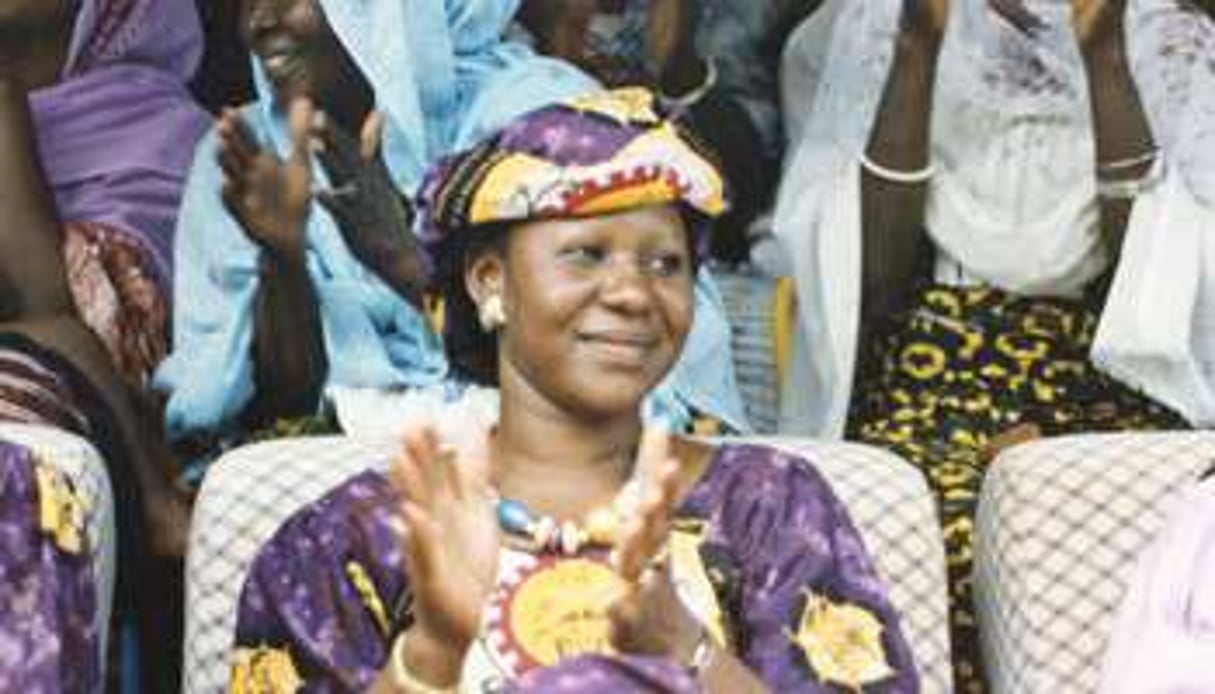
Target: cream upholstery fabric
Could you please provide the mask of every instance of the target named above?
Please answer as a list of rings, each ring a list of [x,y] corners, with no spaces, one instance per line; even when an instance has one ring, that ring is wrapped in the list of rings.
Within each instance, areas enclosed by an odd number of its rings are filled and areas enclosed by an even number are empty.
[[[55,428],[11,423],[0,423],[0,439],[21,445],[31,450],[42,461],[55,467],[67,477],[86,504],[86,530],[92,557],[94,580],[97,587],[97,611],[99,646],[104,657],[106,646],[116,572],[116,530],[112,492],[104,460],[89,442],[68,432]]]
[[[1036,441],[1009,449],[995,461],[985,480],[977,518],[976,594],[985,659],[996,694],[1093,693],[1112,622],[1141,549],[1159,529],[1183,490],[1215,461],[1215,433],[1187,433],[1083,435]]]

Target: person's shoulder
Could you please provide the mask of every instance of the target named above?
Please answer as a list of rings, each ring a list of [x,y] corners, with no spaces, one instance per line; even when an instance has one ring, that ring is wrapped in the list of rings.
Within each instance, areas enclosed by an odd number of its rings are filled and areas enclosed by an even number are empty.
[[[392,525],[392,513],[397,497],[387,477],[379,471],[368,470],[348,478],[315,500],[302,506],[289,516],[276,532],[274,542],[281,542],[295,534],[312,538],[327,537],[327,544],[331,544],[336,536],[356,536],[373,534]]]
[[[716,489],[724,496],[734,497],[761,494],[767,495],[778,488],[796,496],[833,497],[829,483],[810,459],[794,451],[766,443],[742,441],[724,441],[715,445],[693,441],[691,445],[701,446],[700,453],[704,461],[699,480],[699,486]]]
[[[722,443],[714,447],[713,466],[726,473],[773,478],[804,478],[821,481],[823,478],[812,461],[802,454],[780,446],[766,443],[742,441],[731,441]]]
[[[774,557],[789,557],[791,553],[805,552],[807,557],[820,557],[831,545],[831,537],[843,521],[840,502],[827,481],[809,460],[793,451],[757,442],[725,442],[715,449],[710,466],[681,509],[686,516],[709,521],[712,535],[722,538],[749,566],[770,566]]]

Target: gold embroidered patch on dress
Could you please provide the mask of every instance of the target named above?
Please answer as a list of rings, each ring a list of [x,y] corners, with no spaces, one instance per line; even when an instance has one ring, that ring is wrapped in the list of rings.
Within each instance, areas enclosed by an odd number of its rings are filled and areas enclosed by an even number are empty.
[[[303,687],[303,681],[299,676],[289,652],[284,649],[265,646],[254,648],[237,648],[233,655],[233,666],[229,686],[229,694],[274,694],[295,693]]]
[[[570,99],[569,104],[574,109],[592,112],[611,118],[623,123],[654,124],[660,120],[655,108],[655,100],[652,92],[643,88],[627,87],[605,92],[593,92],[589,95]]]
[[[381,635],[387,637],[390,633],[390,623],[388,614],[373,582],[363,566],[356,562],[350,560],[345,566],[346,573],[362,602],[372,616]]]
[[[727,646],[731,643],[727,620],[708,572],[700,554],[700,548],[707,534],[708,524],[704,521],[688,519],[676,519],[668,543],[671,560],[671,575],[677,593],[686,606],[699,618],[717,645]]]
[[[807,590],[805,607],[796,634],[788,634],[794,643],[800,647],[814,672],[823,684],[836,684],[854,689],[886,679],[896,674],[889,664],[882,641],[883,624],[871,611],[853,604],[833,602],[826,597]]]
[[[523,649],[542,665],[555,665],[561,658],[582,653],[611,652],[608,619],[606,609],[624,589],[624,585],[605,564],[580,559],[555,563],[549,570],[532,575],[522,583],[510,603],[509,627]]]
[[[40,531],[53,538],[56,546],[61,550],[69,554],[78,554],[84,549],[84,533],[86,502],[56,470],[43,464],[35,464],[34,468],[37,488],[39,509],[39,527]]]
[[[486,640],[511,676],[517,676],[533,668],[554,665],[564,658],[593,653],[612,654],[608,608],[627,587],[610,566],[605,553],[589,553],[572,559],[554,555],[530,557],[502,577],[491,601],[486,623]]]

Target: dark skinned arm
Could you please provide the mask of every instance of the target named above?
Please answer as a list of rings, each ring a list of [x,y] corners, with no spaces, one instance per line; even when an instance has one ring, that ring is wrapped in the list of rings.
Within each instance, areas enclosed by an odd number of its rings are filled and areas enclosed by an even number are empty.
[[[131,457],[130,463],[143,494],[144,513],[150,526],[152,550],[162,556],[184,556],[189,510],[185,497],[174,488],[171,478],[176,471],[171,456],[157,434],[162,430],[157,412],[149,402],[139,397],[113,367],[108,353],[96,335],[73,314],[61,313],[0,323],[0,332],[17,333],[30,339],[71,363],[88,381],[114,418],[123,448]]]
[[[863,170],[861,185],[862,222],[862,280],[861,342],[874,331],[875,323],[901,309],[914,281],[928,240],[924,229],[924,216],[927,185],[890,182]],[[866,154],[871,161],[896,171],[919,171],[930,163],[930,128],[937,60],[943,23],[934,31],[916,30],[906,18],[898,37],[893,62],[881,99],[876,119],[866,147]]]
[[[316,411],[327,366],[319,314],[319,301],[305,266],[302,250],[295,252],[264,252],[261,259],[260,281],[255,308],[254,361],[255,397],[247,411],[253,426],[266,426],[279,418],[311,415]]]
[[[1095,133],[1096,165],[1133,159],[1153,150],[1156,144],[1132,74],[1126,52],[1123,18],[1125,14],[1125,0],[1082,0],[1077,3],[1075,13],[1077,35],[1080,42],[1090,90],[1090,105]],[[1100,220],[1103,234],[1115,259],[1119,255],[1134,201],[1102,198],[1100,202]],[[1113,173],[1112,177],[1118,179],[1137,179],[1146,175],[1153,164],[1150,160],[1132,168],[1125,168]]]
[[[293,148],[285,161],[259,144],[236,110],[225,110],[218,124],[219,161],[225,177],[222,193],[223,203],[251,240],[260,247],[260,275],[255,304],[253,347],[255,396],[245,412],[246,424],[255,428],[267,425],[279,418],[307,415],[314,413],[327,368],[317,294],[306,268],[306,226],[310,209],[312,176],[308,153],[309,124],[315,111],[310,101],[301,99],[292,103],[288,114]]]
[[[658,67],[658,85],[662,93],[675,98],[697,93],[706,83],[710,59],[717,73],[713,84],[691,103],[684,114],[684,122],[720,159],[720,167],[726,176],[731,209],[713,224],[711,249],[713,257],[732,263],[746,261],[750,251],[749,227],[756,217],[770,205],[777,167],[771,138],[765,138],[760,127],[780,125],[764,119],[765,107],[773,106],[776,98],[775,69],[780,59],[767,49],[776,42],[765,10],[737,10],[707,21],[697,3],[684,0],[651,4],[649,35],[652,60]]]

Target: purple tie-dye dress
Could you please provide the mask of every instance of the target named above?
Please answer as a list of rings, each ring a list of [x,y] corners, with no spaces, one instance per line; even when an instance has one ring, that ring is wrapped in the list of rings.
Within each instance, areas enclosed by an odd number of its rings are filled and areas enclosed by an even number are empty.
[[[783,692],[919,692],[919,682],[912,655],[885,589],[845,509],[812,464],[789,454],[756,445],[726,445],[719,449],[706,473],[690,492],[679,511],[675,528],[689,537],[722,616],[729,647],[771,690]],[[239,609],[232,691],[284,691],[301,683],[307,692],[365,691],[385,665],[394,638],[409,621],[408,580],[392,519],[398,499],[382,474],[364,472],[293,516],[259,552],[244,587]],[[591,653],[503,677],[506,690],[557,692],[699,692],[699,684],[686,668],[662,659]]]
[[[90,555],[81,526],[69,528],[72,542],[45,531],[43,506],[53,500],[41,498],[37,463],[30,449],[0,440],[0,691],[36,694],[97,691],[99,687],[101,667],[98,649],[97,598]],[[48,468],[42,474],[55,475]]]

